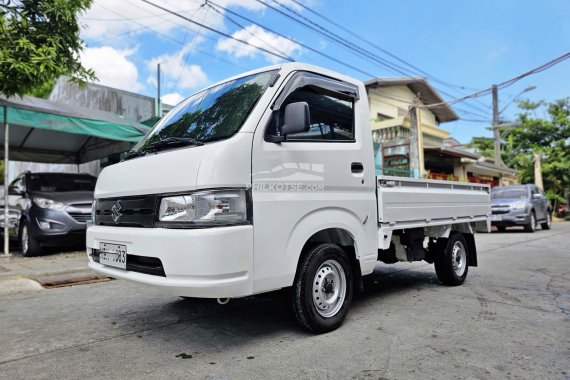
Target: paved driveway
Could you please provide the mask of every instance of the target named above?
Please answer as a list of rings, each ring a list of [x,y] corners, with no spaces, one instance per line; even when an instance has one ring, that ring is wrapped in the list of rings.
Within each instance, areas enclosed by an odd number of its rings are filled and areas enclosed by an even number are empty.
[[[165,378],[248,379],[252,378],[413,379],[471,378],[476,379],[569,379],[570,369],[570,223],[557,223],[551,231],[539,231],[534,234],[512,232],[477,235],[480,267],[471,269],[465,286],[452,288],[439,285],[432,266],[423,263],[376,266],[373,285],[355,300],[347,321],[339,330],[325,335],[311,335],[298,330],[284,305],[279,293],[231,301],[227,306],[221,306],[210,300],[185,300],[125,281],[115,281],[0,296],[0,378]]]

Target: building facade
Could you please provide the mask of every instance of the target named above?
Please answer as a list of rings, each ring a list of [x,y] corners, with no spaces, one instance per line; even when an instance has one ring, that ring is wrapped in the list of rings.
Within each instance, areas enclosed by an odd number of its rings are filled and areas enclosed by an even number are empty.
[[[370,108],[371,127],[373,138],[377,174],[403,176],[412,176],[410,165],[410,148],[411,144],[410,113],[416,111],[419,151],[419,177],[437,179],[484,183],[495,185],[514,183],[516,171],[498,166],[475,152],[470,152],[449,136],[449,132],[440,128],[439,124],[459,120],[458,116],[433,87],[423,78],[407,78],[378,78],[365,82]]]

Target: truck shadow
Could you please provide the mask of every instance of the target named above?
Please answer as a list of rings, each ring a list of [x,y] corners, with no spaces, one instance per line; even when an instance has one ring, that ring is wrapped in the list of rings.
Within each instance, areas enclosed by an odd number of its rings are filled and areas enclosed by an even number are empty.
[[[315,335],[306,332],[298,327],[288,307],[288,294],[287,289],[255,296],[235,299],[226,305],[218,305],[215,300],[205,299],[180,299],[163,305],[161,313],[178,319],[175,336],[170,336],[168,340],[176,340],[179,344],[190,344],[197,353],[213,349],[217,351],[238,346],[247,346],[259,339],[274,339],[278,341],[303,338],[309,338]],[[441,287],[434,273],[413,269],[396,271],[392,270],[377,269],[374,274],[368,277],[364,291],[355,293],[351,313],[353,317],[361,308],[374,307],[370,303],[371,299],[381,307],[382,299],[401,292],[416,291],[429,287]],[[163,339],[160,333],[151,335],[146,339]]]
[[[246,359],[251,355],[255,356],[255,349],[260,341],[269,341],[277,345],[295,340],[320,339],[316,335],[306,332],[299,327],[288,307],[288,291],[283,290],[274,292],[232,300],[226,305],[220,305],[210,299],[155,298],[142,308],[139,299],[133,299],[122,311],[109,316],[109,320],[119,321],[114,328],[124,328],[125,334],[140,338],[140,343],[154,347],[162,347],[167,350],[174,360],[196,357],[227,351],[232,351]],[[408,292],[416,293],[424,289],[441,286],[434,273],[419,266],[401,270],[379,266],[372,275],[367,278],[364,291],[355,294],[349,318],[341,329],[350,329],[351,320],[358,320],[360,313],[365,314],[371,308],[381,310],[384,302],[394,302],[393,297],[399,297]]]

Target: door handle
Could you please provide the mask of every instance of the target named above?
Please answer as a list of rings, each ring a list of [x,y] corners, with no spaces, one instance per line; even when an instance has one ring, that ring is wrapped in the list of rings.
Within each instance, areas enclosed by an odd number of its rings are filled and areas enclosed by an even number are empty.
[[[364,170],[363,164],[359,162],[355,162],[351,163],[351,169],[352,173],[362,173]]]

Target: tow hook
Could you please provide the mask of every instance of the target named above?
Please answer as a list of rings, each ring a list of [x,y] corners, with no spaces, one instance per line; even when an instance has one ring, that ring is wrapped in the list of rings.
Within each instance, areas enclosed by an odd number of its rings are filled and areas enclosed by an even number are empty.
[[[228,302],[229,304],[230,298],[217,298],[217,300],[218,304],[223,305],[227,304]]]

